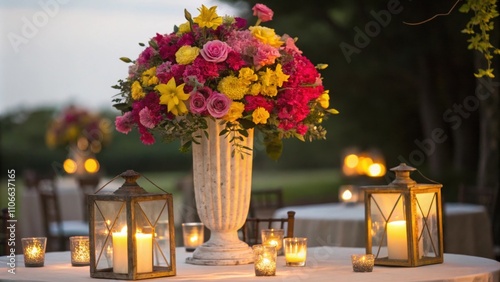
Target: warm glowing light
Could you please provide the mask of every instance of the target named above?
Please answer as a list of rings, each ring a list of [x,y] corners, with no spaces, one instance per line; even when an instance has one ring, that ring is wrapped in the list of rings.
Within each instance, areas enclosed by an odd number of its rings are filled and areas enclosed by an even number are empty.
[[[376,162],[368,167],[367,175],[371,177],[379,177],[384,175],[385,173],[385,166]]]
[[[356,168],[354,167],[358,166],[359,160],[358,156],[354,154],[349,154],[351,155],[346,156],[344,160],[344,163],[347,167],[352,168]]]
[[[92,158],[90,158],[85,161],[84,166],[85,170],[89,173],[95,173],[99,171],[99,163],[96,159]]]
[[[352,197],[353,196],[351,191],[349,190],[345,190],[342,194],[342,196],[341,196],[344,201],[350,200]]]
[[[77,169],[77,164],[74,160],[70,159],[66,159],[63,163],[63,168],[66,173],[71,174],[75,173]]]
[[[80,137],[77,141],[77,146],[79,150],[83,151],[87,150],[88,146],[89,146],[89,142],[87,138],[83,137]]]
[[[360,157],[360,164],[358,167],[360,175],[361,174],[367,174],[368,171],[370,166],[374,163],[373,162],[372,158],[368,157]]]

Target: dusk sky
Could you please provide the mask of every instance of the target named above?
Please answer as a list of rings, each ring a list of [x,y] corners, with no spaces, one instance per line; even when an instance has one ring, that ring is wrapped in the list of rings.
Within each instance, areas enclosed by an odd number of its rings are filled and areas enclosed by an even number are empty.
[[[217,6],[218,15],[236,15],[235,8],[223,5],[213,0],[192,0],[188,1],[170,0],[93,0],[87,1],[65,0],[31,0],[27,1],[9,0],[1,0],[0,5],[0,26],[2,37],[0,44],[1,65],[0,70],[0,115],[22,109],[30,109],[42,106],[52,106],[63,107],[73,103],[95,109],[112,109],[112,96],[119,92],[111,88],[118,80],[126,77],[128,65],[119,60],[120,56],[135,59],[143,49],[138,43],[145,43],[157,33],[169,33],[173,31],[173,26],[185,22],[184,9],[188,10],[194,17],[198,15],[197,9],[203,4],[208,7]]]

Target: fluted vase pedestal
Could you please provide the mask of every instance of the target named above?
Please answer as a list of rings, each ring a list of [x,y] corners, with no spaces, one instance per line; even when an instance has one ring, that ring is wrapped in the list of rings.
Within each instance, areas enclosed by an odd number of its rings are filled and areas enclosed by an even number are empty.
[[[210,239],[194,251],[193,256],[187,259],[186,263],[201,265],[231,265],[248,264],[253,262],[252,248],[238,238],[238,231],[243,225],[247,217],[250,203],[252,172],[252,149],[242,157],[237,151],[233,157],[231,152],[235,149],[229,141],[230,137],[218,136],[224,126],[217,120],[208,119],[208,138],[202,133],[198,134],[203,137],[200,144],[193,143],[192,147],[193,159],[193,176],[196,204],[198,213],[201,220],[210,231]],[[248,137],[240,144],[253,149],[253,130],[251,130]]]

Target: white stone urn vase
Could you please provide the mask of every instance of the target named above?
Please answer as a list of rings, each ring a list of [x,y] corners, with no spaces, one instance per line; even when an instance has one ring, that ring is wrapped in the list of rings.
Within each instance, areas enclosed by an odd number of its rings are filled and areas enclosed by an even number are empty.
[[[202,265],[231,265],[248,264],[253,262],[253,256],[252,249],[238,237],[238,231],[243,225],[247,217],[250,203],[252,172],[252,150],[247,150],[247,154],[241,155],[237,152],[231,155],[235,147],[229,141],[231,137],[219,136],[219,133],[226,127],[218,120],[207,119],[208,125],[208,139],[202,132],[198,133],[203,137],[199,144],[192,143],[193,165],[193,176],[196,204],[198,213],[201,220],[210,231],[210,239],[195,250],[192,257],[187,258],[186,263]],[[253,149],[253,128],[240,144]]]

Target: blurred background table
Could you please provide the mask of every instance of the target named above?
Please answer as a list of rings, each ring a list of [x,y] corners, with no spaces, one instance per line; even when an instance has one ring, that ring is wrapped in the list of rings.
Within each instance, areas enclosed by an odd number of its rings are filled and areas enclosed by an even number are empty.
[[[471,281],[500,281],[500,262],[489,259],[464,255],[444,254],[444,263],[412,268],[375,266],[372,273],[359,273],[353,272],[350,255],[364,252],[364,248],[317,247],[309,248],[305,267],[285,267],[284,256],[278,256],[276,276],[272,276],[259,278],[255,276],[253,264],[230,266],[203,266],[186,264],[185,259],[193,254],[186,253],[184,249],[177,247],[176,252],[177,276],[165,278],[148,279],[148,281],[164,280],[175,281],[254,281],[258,280],[275,281],[340,281],[347,282],[354,281],[358,282],[369,281],[399,282],[412,281],[444,281],[448,282]],[[22,255],[17,255],[17,266],[15,276],[7,272],[7,257],[0,257],[0,280],[5,281],[71,281],[75,282],[84,281],[116,281],[118,280],[96,279],[90,278],[89,266],[71,267],[69,252],[53,252],[46,254],[45,266],[40,268],[25,268]]]
[[[366,245],[364,204],[327,203],[323,204],[285,207],[275,211],[273,217],[286,217],[286,212],[293,209],[296,213],[295,217],[294,236],[299,237],[308,237],[308,246],[364,247]],[[490,258],[494,258],[492,231],[491,222],[485,208],[479,205],[456,203],[445,203],[444,208],[443,229],[445,253],[463,254]]]

